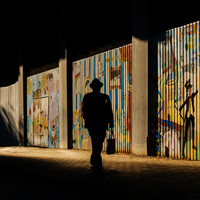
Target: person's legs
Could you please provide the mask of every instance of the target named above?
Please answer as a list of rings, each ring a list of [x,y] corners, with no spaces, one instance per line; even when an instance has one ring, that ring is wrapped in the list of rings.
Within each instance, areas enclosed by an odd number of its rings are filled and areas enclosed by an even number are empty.
[[[194,135],[195,135],[194,131],[195,125],[194,118],[195,117],[191,116],[192,128],[192,136],[193,144],[193,148],[196,149],[196,147],[194,143]]]
[[[98,166],[102,166],[102,162],[101,153],[103,145],[103,142],[105,138],[105,134],[102,132],[106,130],[96,130],[95,134],[92,130],[91,138],[92,142],[92,153],[90,161],[91,165]]]
[[[102,162],[100,154],[101,152],[100,147],[99,143],[100,144],[99,138],[94,136],[91,136],[92,144],[92,148],[91,163],[93,165],[101,165]]]
[[[189,118],[184,119],[186,120],[186,124],[183,137],[183,153],[182,151],[183,158],[185,158],[184,149],[185,149],[185,145],[187,141],[188,131],[190,124],[189,126],[190,122]]]

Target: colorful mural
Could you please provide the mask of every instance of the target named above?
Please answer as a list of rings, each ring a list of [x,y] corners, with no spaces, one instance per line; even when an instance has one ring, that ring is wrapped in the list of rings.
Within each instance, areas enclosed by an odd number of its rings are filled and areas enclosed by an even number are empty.
[[[167,156],[175,158],[183,159],[200,160],[200,90],[199,92],[200,84],[200,21],[170,30],[162,34],[152,37],[151,42],[151,136],[150,134],[151,142],[151,154],[155,154],[161,156]]]
[[[80,149],[91,150],[91,141],[89,135],[88,130],[84,128],[84,120],[82,114],[82,99],[85,94],[92,91],[89,85],[94,78],[97,78],[104,84],[101,90],[102,93],[109,95],[111,100],[114,118],[114,133],[116,141],[116,151],[119,152],[129,153],[131,148],[132,126],[132,44],[125,46],[102,53],[73,63],[73,129],[73,133],[74,149]],[[104,141],[104,152],[107,144]],[[107,132],[107,137],[109,136],[109,132]]]
[[[27,78],[27,132],[28,146],[38,146],[54,148],[60,148],[60,142],[59,119],[59,68],[52,70],[39,74]]]

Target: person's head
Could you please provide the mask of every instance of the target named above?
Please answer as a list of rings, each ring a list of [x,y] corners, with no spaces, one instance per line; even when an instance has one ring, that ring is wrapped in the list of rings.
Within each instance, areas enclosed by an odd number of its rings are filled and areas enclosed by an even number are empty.
[[[46,76],[47,84],[47,88],[46,88],[49,94],[52,93],[53,87],[53,74],[52,73],[48,73]]]
[[[101,83],[96,77],[90,84],[90,88],[91,87],[93,91],[98,92],[99,92],[101,88],[103,85],[102,81]]]
[[[190,84],[190,79],[186,82],[185,86],[187,94],[187,96],[191,96],[192,94],[192,86],[194,86]]]
[[[192,87],[190,87],[187,91],[187,95],[190,96],[192,95]]]

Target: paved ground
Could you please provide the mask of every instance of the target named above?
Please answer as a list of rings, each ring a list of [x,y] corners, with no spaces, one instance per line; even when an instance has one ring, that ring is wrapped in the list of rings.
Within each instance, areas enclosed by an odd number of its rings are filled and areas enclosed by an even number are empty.
[[[112,155],[102,154],[104,170],[100,171],[91,170],[89,162],[91,151],[38,148],[28,147],[0,147],[0,200],[15,199],[25,200],[40,199],[70,199],[106,199],[110,198],[115,199],[200,199],[200,161],[196,161],[176,160],[167,158],[147,157],[141,157],[132,155],[118,154]]]

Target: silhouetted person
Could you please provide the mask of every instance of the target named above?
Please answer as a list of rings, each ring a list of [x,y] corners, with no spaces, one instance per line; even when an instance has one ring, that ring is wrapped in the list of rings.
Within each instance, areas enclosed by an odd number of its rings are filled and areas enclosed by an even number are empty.
[[[112,131],[113,126],[113,116],[111,104],[110,100],[108,95],[100,93],[100,90],[103,85],[103,83],[99,81],[99,80],[95,78],[90,85],[90,86],[93,90],[93,92],[86,94],[83,98],[83,107],[82,109],[83,113],[83,117],[85,121],[85,128],[87,128],[91,137],[92,145],[92,153],[90,161],[91,165],[96,169],[102,169],[102,162],[101,153],[103,144],[106,134],[106,128],[108,131],[108,122],[109,124]],[[112,135],[114,133],[111,131]]]

